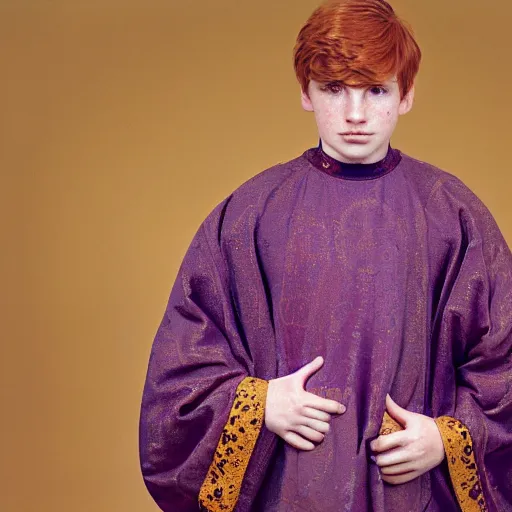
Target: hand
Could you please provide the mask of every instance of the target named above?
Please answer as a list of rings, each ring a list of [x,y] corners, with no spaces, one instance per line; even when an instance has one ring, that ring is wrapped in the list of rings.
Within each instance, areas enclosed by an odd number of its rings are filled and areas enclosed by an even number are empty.
[[[398,406],[387,394],[386,401],[386,408],[391,417],[403,426],[404,430],[387,435],[380,436],[369,445],[376,456],[374,460],[380,469],[382,480],[393,485],[409,482],[440,464],[445,456],[443,441],[435,421],[431,417],[408,411]]]
[[[269,381],[267,395],[265,411],[265,424],[268,429],[278,435],[291,446],[300,450],[313,450],[315,446],[314,442],[320,443],[329,429],[329,422],[332,414],[343,414],[347,408],[336,401],[322,398],[306,391],[304,387],[308,379],[322,367],[324,361],[322,357],[318,357],[294,373],[287,376]]]

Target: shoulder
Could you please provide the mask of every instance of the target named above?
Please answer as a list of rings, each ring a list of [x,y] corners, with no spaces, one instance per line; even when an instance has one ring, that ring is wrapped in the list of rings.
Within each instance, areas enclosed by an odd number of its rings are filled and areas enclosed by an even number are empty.
[[[448,237],[452,235],[459,237],[463,233],[469,236],[481,236],[476,233],[487,233],[487,236],[501,243],[503,237],[495,219],[490,211],[480,198],[458,176],[431,164],[403,154],[404,175],[415,184],[416,188],[422,192],[422,200],[429,225],[433,229],[443,233]]]
[[[275,197],[284,196],[290,196],[295,189],[297,182],[301,180],[309,165],[303,154],[291,160],[279,163],[264,170],[244,182],[215,207],[202,224],[208,231],[215,230],[219,233],[224,230],[226,224],[231,225],[242,220],[257,217],[265,210],[267,203]]]
[[[406,172],[424,173],[429,184],[427,188],[428,192],[425,203],[425,210],[429,224],[431,230],[439,232],[446,239],[458,239],[462,237],[471,240],[473,244],[485,241],[488,247],[507,247],[506,243],[495,219],[490,211],[480,198],[458,177],[453,174],[425,162],[406,156],[406,162],[411,166]]]
[[[423,161],[401,152],[402,158],[402,163],[406,166],[407,172],[411,176],[420,178],[427,181],[434,182],[440,179],[455,177],[450,173],[437,167],[430,163]]]
[[[422,203],[426,205],[434,190],[436,190],[442,183],[454,180],[458,180],[455,175],[432,164],[418,159],[406,154],[402,153],[402,161],[400,165],[402,169],[405,180],[413,187],[417,190],[422,199]]]
[[[276,192],[276,190],[286,187],[301,177],[309,164],[303,155],[288,161],[279,163],[262,171],[240,185],[231,195],[232,200],[248,203],[260,200]]]
[[[465,206],[465,208],[487,211],[486,207],[474,192],[457,176],[432,164],[425,162],[402,153],[404,172],[409,180],[418,184],[417,186],[422,189],[424,197],[424,203],[427,208],[431,207],[437,203],[443,204],[452,203],[458,203]]]

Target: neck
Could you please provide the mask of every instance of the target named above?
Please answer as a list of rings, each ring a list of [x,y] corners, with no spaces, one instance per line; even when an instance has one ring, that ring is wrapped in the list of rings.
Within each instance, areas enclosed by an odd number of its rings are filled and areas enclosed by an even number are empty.
[[[347,163],[337,160],[329,155],[321,148],[321,140],[319,146],[306,151],[304,154],[311,164],[319,170],[336,178],[358,181],[376,179],[389,173],[398,165],[401,160],[401,153],[389,145],[387,153],[383,159],[373,163]]]
[[[321,138],[319,140],[319,147],[324,153],[337,162],[342,165],[346,164],[353,165],[365,165],[374,164],[380,162],[385,159],[386,156],[389,151],[390,146],[389,142],[387,148],[379,148],[377,152],[365,157],[361,160],[356,158],[352,160],[346,160],[332,148],[328,145],[324,144]]]

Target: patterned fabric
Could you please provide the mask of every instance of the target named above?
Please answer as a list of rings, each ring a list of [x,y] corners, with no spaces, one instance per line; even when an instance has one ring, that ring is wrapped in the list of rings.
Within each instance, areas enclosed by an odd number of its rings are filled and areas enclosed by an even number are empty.
[[[473,443],[469,430],[464,424],[457,420],[448,416],[444,416],[435,419],[442,436],[451,479],[462,512],[487,512],[488,510],[483,493],[473,449]]]
[[[379,431],[379,435],[387,435],[398,431],[403,430],[403,427],[386,412],[384,414],[382,423]]]
[[[448,416],[444,416],[435,419],[442,438],[449,470],[452,485],[457,497],[461,512],[489,512],[484,497],[473,450],[473,445],[469,429],[461,422]],[[385,412],[379,435],[387,435],[402,430],[404,428]]]
[[[231,413],[216,450],[210,469],[201,489],[199,502],[201,510],[207,512],[233,512],[242,485],[243,477],[263,422],[261,418],[266,396],[267,382],[256,379],[247,378],[239,385]],[[468,429],[462,423],[451,417],[446,416],[435,419],[443,440],[451,479],[462,512],[488,512],[478,475],[478,470],[473,451],[472,440]],[[402,426],[385,411],[378,435],[386,435],[403,430]]]
[[[266,381],[253,378],[245,378],[238,386],[233,405],[230,412],[229,418],[218,444],[206,478],[202,485],[199,495],[200,510],[207,512],[231,512],[235,507],[249,461],[264,421],[264,410],[268,385]]]
[[[317,169],[308,158],[309,149],[303,156],[270,168],[249,180],[220,203],[202,223],[182,262],[151,351],[141,410],[140,449],[142,471],[147,488],[163,512],[197,511],[199,493],[233,406],[238,385],[249,376],[268,381],[291,373],[321,354],[325,365],[307,382],[307,390],[323,389],[346,406],[346,413],[333,419],[323,442],[306,454],[275,441],[275,436],[263,427],[248,463],[235,510],[239,512],[339,512],[340,502],[346,512],[384,512],[410,510],[455,511],[459,505],[447,473],[442,466],[408,483],[394,487],[381,481],[378,467],[370,459],[368,445],[380,432],[386,393],[405,409],[434,417],[448,416],[459,419],[470,430],[476,460],[482,465],[479,478],[489,512],[512,512],[512,393],[512,255],[493,217],[481,202],[458,178],[402,153],[398,166],[377,178],[352,180]]]

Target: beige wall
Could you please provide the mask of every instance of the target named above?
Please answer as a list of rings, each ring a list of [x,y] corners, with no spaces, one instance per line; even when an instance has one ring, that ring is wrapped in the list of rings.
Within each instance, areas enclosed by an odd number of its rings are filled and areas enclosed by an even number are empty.
[[[317,142],[313,118],[300,110],[298,89],[291,66],[291,48],[300,25],[316,5],[316,0],[230,0],[158,1],[0,0],[0,140],[2,257],[2,438],[0,509],[4,512],[142,512],[156,510],[144,488],[138,469],[137,428],[140,398],[150,347],[182,256],[201,220],[219,201],[246,179],[276,162],[290,159]],[[490,207],[510,244],[512,240],[510,138],[512,75],[510,69],[510,26],[512,4],[507,0],[484,2],[461,0],[395,0],[395,8],[413,25],[425,56],[417,87],[417,105],[402,121],[393,142],[400,149],[460,176]]]

